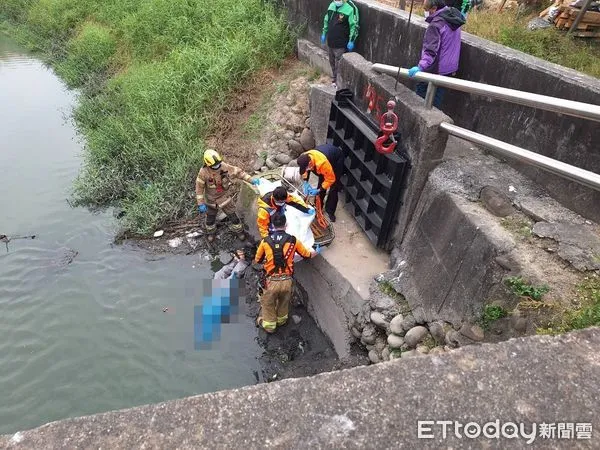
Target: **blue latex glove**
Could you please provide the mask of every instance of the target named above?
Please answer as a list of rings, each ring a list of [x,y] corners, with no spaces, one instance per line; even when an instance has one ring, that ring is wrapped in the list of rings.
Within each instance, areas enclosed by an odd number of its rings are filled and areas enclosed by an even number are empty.
[[[260,184],[260,179],[251,179],[250,182],[252,185],[257,186]]]
[[[200,204],[199,206],[198,204],[198,209],[199,213],[205,213],[207,211],[207,207],[206,204]]]
[[[420,70],[421,69],[417,66],[413,66],[415,67],[410,68],[408,72],[409,76],[410,77],[414,77]]]
[[[347,45],[347,50],[349,51],[353,51],[354,47],[354,42],[350,41],[349,41]]]
[[[321,254],[321,248],[319,244],[318,243],[315,249],[315,251],[317,254]]]
[[[308,193],[308,195],[315,195],[319,194],[320,190],[319,188],[309,188]]]
[[[309,195],[309,191],[311,188],[310,183],[309,185],[308,181],[304,181],[302,187],[303,192],[305,195]]]
[[[315,214],[315,209],[311,207],[308,210],[308,214],[311,215]]]
[[[324,44],[325,44],[326,40],[326,36],[327,35],[323,34],[321,36],[321,43]]]

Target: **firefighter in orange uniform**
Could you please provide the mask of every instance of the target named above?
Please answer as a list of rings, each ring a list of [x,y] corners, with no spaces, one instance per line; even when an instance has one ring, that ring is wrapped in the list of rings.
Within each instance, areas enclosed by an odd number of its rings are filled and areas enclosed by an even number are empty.
[[[307,206],[303,201],[296,197],[289,194],[284,186],[278,186],[273,191],[266,194],[257,201],[258,205],[257,224],[261,238],[267,237],[273,230],[271,223],[273,216],[279,214],[285,214],[286,205],[293,207],[302,212],[308,214],[315,214],[314,208]]]
[[[305,258],[313,258],[318,254],[318,250],[309,250],[293,236],[285,232],[286,226],[286,218],[284,214],[278,214],[273,216],[271,221],[274,231],[260,242],[255,258],[255,263],[259,264],[264,260],[264,268],[266,272],[266,288],[260,299],[261,309],[256,323],[268,333],[273,333],[277,326],[282,326],[288,321],[289,304],[292,296],[293,282],[294,255],[297,253]]]
[[[330,144],[325,144],[303,153],[297,159],[301,175],[304,180],[309,180],[310,172],[315,172],[319,179],[318,187],[314,189],[309,186],[305,182],[305,193],[309,195],[319,195],[325,211],[332,222],[336,221],[335,211],[337,207],[339,190],[342,188],[341,180],[344,170],[344,153],[340,148]],[[324,199],[327,193],[327,201],[323,203]]]
[[[221,157],[215,150],[207,149],[203,156],[205,166],[200,170],[196,179],[196,198],[200,215],[206,213],[206,226],[207,238],[210,243],[214,240],[216,231],[216,217],[219,208],[230,218],[230,229],[237,234],[240,240],[246,239],[242,223],[236,212],[236,206],[233,200],[233,179],[237,178],[255,185],[259,184],[258,180],[254,179],[240,168],[224,163]]]

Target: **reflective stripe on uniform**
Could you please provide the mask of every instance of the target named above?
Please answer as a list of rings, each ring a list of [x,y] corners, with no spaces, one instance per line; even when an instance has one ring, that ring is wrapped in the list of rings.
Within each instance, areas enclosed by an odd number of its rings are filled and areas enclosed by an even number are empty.
[[[271,330],[272,330],[276,329],[277,323],[275,322],[269,322],[262,320],[261,325],[264,329]]]
[[[237,224],[230,224],[230,229],[235,232],[239,232],[243,230],[243,225],[241,222]]]
[[[277,317],[277,325],[282,325],[286,323],[288,319],[288,315],[286,314],[285,316]]]

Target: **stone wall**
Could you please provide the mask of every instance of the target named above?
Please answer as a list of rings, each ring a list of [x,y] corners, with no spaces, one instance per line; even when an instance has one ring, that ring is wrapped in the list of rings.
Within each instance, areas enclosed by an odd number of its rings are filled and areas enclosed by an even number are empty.
[[[458,125],[591,171],[600,172],[600,153],[597,148],[600,141],[600,127],[597,123],[549,112],[514,105],[500,101],[491,101],[484,97],[454,92],[450,92],[446,99],[443,109]],[[471,35],[464,32],[459,77],[470,80],[546,95],[558,95],[569,100],[600,104],[600,84],[598,80],[580,73],[539,59]],[[355,50],[369,61],[405,67],[410,67],[417,63],[426,25],[423,19],[414,16],[407,35],[406,28],[408,13],[371,0],[354,0],[360,9],[361,32]],[[515,162],[515,167],[547,188],[552,195],[569,207],[592,220],[600,221],[600,193],[540,170]],[[322,26],[322,17],[329,0],[290,0],[286,2],[292,22],[306,26],[305,37],[318,44]],[[412,81],[401,80],[412,88]]]

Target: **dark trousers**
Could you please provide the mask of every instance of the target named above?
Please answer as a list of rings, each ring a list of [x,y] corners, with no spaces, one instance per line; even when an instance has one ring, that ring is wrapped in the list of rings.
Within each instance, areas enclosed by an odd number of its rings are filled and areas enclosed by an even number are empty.
[[[340,61],[342,57],[346,50],[345,48],[333,48],[329,47],[329,60],[332,71],[332,78],[333,82],[337,82],[337,74]]]
[[[327,191],[327,199],[325,200],[326,193],[322,188],[322,184],[324,180],[323,176],[319,174],[319,182],[318,186],[321,191],[320,193],[321,201],[324,206],[325,211],[329,214],[335,214],[338,202],[339,195],[342,185],[341,180],[344,170],[344,153],[340,148],[329,144],[325,144],[316,147],[316,149],[322,152],[326,156],[332,167],[335,175],[336,181]]]
[[[440,109],[442,102],[446,92],[446,88],[441,87],[437,87],[436,92],[434,96],[433,106]],[[425,99],[428,85],[428,83],[418,82],[415,89],[416,94]],[[456,72],[452,73],[443,75],[449,77],[456,77]]]
[[[434,98],[433,106],[440,109],[441,105],[446,89],[441,87],[437,87],[436,92]],[[428,83],[418,82],[415,89],[416,94],[425,99],[428,85]]]

